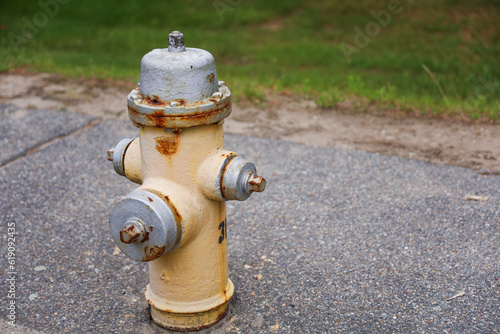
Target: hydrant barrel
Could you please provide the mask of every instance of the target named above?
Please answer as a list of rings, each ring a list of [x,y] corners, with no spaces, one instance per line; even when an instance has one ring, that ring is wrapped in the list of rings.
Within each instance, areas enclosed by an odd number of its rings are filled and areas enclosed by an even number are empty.
[[[117,173],[140,185],[138,189],[125,196],[112,209],[110,219],[110,231],[114,241],[121,251],[135,260],[148,262],[150,283],[145,289],[145,296],[151,307],[153,321],[166,328],[185,331],[205,328],[214,324],[224,317],[234,290],[233,284],[228,277],[226,200],[247,200],[253,192],[263,192],[267,182],[258,175],[254,163],[245,160],[236,153],[224,149],[223,119],[231,113],[231,92],[224,82],[218,81],[214,58],[208,51],[184,46],[184,36],[175,30],[169,36],[168,48],[153,50],[143,57],[141,64],[141,83],[126,96],[130,119],[139,129],[139,138],[120,141],[118,145],[107,152],[107,158],[112,162]]]

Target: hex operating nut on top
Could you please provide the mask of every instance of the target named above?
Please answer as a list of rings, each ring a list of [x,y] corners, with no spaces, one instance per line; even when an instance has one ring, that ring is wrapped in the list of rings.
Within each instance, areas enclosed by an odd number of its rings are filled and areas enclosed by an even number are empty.
[[[184,39],[184,35],[181,32],[177,31],[173,31],[173,32],[169,34],[169,42],[168,51],[171,52],[184,52],[186,51]]]

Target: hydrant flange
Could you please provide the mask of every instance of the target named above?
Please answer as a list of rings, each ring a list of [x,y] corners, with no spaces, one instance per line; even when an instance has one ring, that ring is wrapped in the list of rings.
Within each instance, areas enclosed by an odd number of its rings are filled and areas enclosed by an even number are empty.
[[[164,101],[155,96],[155,98],[145,97],[141,94],[139,88],[132,90],[127,97],[129,117],[135,124],[142,126],[148,126],[172,128],[183,128],[216,123],[227,117],[231,112],[231,92],[224,82],[220,80],[219,85],[219,90],[215,92],[209,97],[203,100],[189,103],[182,99],[168,101]]]

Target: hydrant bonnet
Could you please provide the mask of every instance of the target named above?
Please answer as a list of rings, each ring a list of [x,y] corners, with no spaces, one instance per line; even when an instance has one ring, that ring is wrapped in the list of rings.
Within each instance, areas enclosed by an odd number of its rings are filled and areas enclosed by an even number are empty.
[[[177,32],[173,32],[169,37],[169,47],[166,49],[154,49],[143,57],[141,62],[140,93],[147,98],[153,100],[166,102],[177,100],[187,103],[195,102],[209,98],[214,92],[218,91],[218,84],[217,75],[214,57],[208,51],[196,48],[185,48],[183,36],[181,41],[173,35]],[[184,48],[184,53],[177,50]]]
[[[218,81],[214,57],[207,51],[195,48],[185,48],[182,34],[174,31],[169,36],[169,47],[164,49],[155,49],[144,56],[141,62],[141,69],[140,86],[132,91],[127,98],[128,102],[129,116],[137,126],[149,126],[169,128],[183,128],[216,123],[228,116],[231,112],[231,93],[223,81]]]

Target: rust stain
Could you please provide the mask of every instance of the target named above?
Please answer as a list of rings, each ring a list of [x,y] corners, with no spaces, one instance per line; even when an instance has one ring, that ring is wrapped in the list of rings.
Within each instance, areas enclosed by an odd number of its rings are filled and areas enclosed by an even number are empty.
[[[177,233],[177,237],[175,241],[175,244],[179,244],[178,243],[181,237],[182,221],[182,217],[175,206],[171,203],[168,195],[165,195],[164,197],[166,201],[172,210],[173,213],[176,218],[178,232]]]
[[[228,307],[224,312],[220,313],[214,323],[216,323],[223,319],[226,315],[228,311]]]
[[[130,243],[140,235],[141,234],[136,231],[135,230],[135,226],[132,225],[120,231],[120,239],[122,243]],[[127,237],[128,235],[128,239]]]
[[[151,233],[147,232],[145,234],[145,238],[144,236],[143,242],[149,240],[149,234]]]
[[[143,116],[144,117],[154,124],[154,126],[159,127],[165,127],[166,121],[167,119],[162,111],[155,111],[154,113],[147,115],[145,115],[132,108],[128,105],[129,114],[135,116],[135,117],[139,116]],[[137,127],[143,126],[139,123],[135,124],[133,124]]]
[[[215,77],[214,73],[212,73],[207,76],[207,80],[211,83],[213,83],[214,79],[215,79]]]
[[[226,188],[224,185],[224,176],[226,173],[226,171],[234,157],[236,157],[236,155],[234,155],[233,158],[232,158],[228,160],[227,161],[224,166],[219,173],[221,176],[221,181],[220,183],[222,194],[224,197],[226,192]]]
[[[142,260],[143,261],[150,261],[155,259],[164,253],[165,249],[165,247],[166,246],[160,247],[156,245],[146,245],[144,249],[145,254]]]
[[[153,199],[150,197],[148,197],[148,200],[151,202],[153,202]]]
[[[151,232],[152,232],[154,228],[152,227],[154,226],[150,226],[149,229]]]
[[[153,95],[152,97],[148,96],[147,95],[144,101],[147,104],[151,106],[166,106],[167,104],[167,102],[161,100],[158,95]]]
[[[163,136],[161,137],[156,137],[155,140],[157,144],[156,146],[156,150],[162,154],[170,157],[171,156],[175,154],[177,152],[180,140],[178,133],[175,137],[167,137]]]
[[[227,308],[224,312],[220,313],[214,321],[208,324],[202,325],[201,326],[185,327],[169,326],[168,328],[172,330],[181,332],[192,331],[199,331],[210,327],[222,320],[227,314],[229,308]],[[202,312],[200,313],[186,313],[189,315],[201,316],[207,312]],[[167,312],[176,313],[168,309],[162,311]],[[154,306],[151,302],[150,305]]]
[[[175,207],[170,203],[170,201],[169,196],[165,195],[164,197],[165,199],[171,207],[174,214],[179,222],[182,221],[182,217]]]
[[[230,105],[228,105],[223,108],[209,111],[204,113],[198,114],[185,115],[181,116],[176,116],[176,118],[181,120],[198,119],[204,119],[215,114],[222,112],[227,109],[230,108]]]

